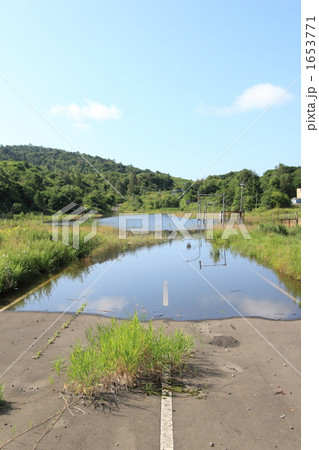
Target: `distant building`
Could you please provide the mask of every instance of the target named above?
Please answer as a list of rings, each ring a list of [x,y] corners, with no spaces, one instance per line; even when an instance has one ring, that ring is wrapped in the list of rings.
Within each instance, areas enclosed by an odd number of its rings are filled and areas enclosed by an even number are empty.
[[[297,204],[301,204],[301,188],[297,188],[297,192],[296,194],[297,196],[291,199],[292,204],[297,205]]]

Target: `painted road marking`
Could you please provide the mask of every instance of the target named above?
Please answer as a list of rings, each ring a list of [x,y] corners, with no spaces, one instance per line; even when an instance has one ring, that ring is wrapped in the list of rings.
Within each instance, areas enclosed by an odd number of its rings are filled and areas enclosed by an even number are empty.
[[[168,306],[168,283],[165,279],[163,282],[163,306]]]
[[[160,444],[160,450],[174,450],[173,433],[173,428],[172,405],[172,392],[167,389],[166,390],[164,384],[162,388],[161,409],[161,421]]]
[[[276,289],[285,295],[296,303],[299,304],[299,302],[297,298],[296,298],[292,295],[283,289],[279,286],[268,279],[259,273],[259,272],[252,270],[255,273],[265,281],[275,288]]]

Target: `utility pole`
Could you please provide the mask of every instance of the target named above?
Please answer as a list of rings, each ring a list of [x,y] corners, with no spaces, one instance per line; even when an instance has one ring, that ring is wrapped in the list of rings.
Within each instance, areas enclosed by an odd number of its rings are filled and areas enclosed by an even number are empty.
[[[200,194],[198,189],[197,198],[197,228],[200,229],[201,229],[201,221],[200,217],[201,209]]]

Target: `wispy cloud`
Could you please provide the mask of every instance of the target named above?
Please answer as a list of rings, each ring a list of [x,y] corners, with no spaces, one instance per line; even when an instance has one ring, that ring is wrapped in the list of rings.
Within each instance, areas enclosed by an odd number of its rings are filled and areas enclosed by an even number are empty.
[[[115,119],[119,119],[122,115],[122,111],[114,105],[106,106],[97,102],[87,101],[87,105],[83,106],[82,107],[74,103],[65,106],[61,105],[56,105],[52,106],[50,110],[51,114],[56,115],[63,115],[77,121],[84,119],[105,120]]]
[[[262,110],[267,108],[274,103],[278,105],[287,103],[293,99],[293,95],[283,88],[283,87],[269,83],[264,84],[260,83],[246,89],[242,94],[238,96],[230,106],[216,107],[201,105],[196,108],[196,113],[204,115],[227,115],[239,113],[243,113],[254,110]]]

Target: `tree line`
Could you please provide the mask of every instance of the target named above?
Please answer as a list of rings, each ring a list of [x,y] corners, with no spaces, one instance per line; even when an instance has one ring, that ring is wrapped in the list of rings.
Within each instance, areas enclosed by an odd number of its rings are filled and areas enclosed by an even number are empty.
[[[21,146],[0,146],[0,212],[15,214],[32,211],[52,214],[72,202],[96,209],[103,214],[108,214],[115,205],[122,204],[122,209],[136,211],[145,209],[176,208],[186,209],[189,202],[196,202],[198,193],[205,194],[205,198],[217,209],[223,204],[221,194],[225,194],[225,204],[228,209],[239,209],[241,197],[240,183],[244,183],[244,210],[251,210],[257,206],[267,209],[278,207],[290,207],[292,197],[296,197],[296,189],[301,186],[301,167],[289,166],[281,164],[259,176],[253,171],[246,169],[221,175],[212,175],[203,180],[195,182],[148,169],[142,170],[130,165],[124,165],[113,160],[89,155],[83,155],[85,159],[78,153],[29,145]],[[186,191],[185,195],[180,198],[181,194]],[[93,170],[93,165],[99,173]]]

